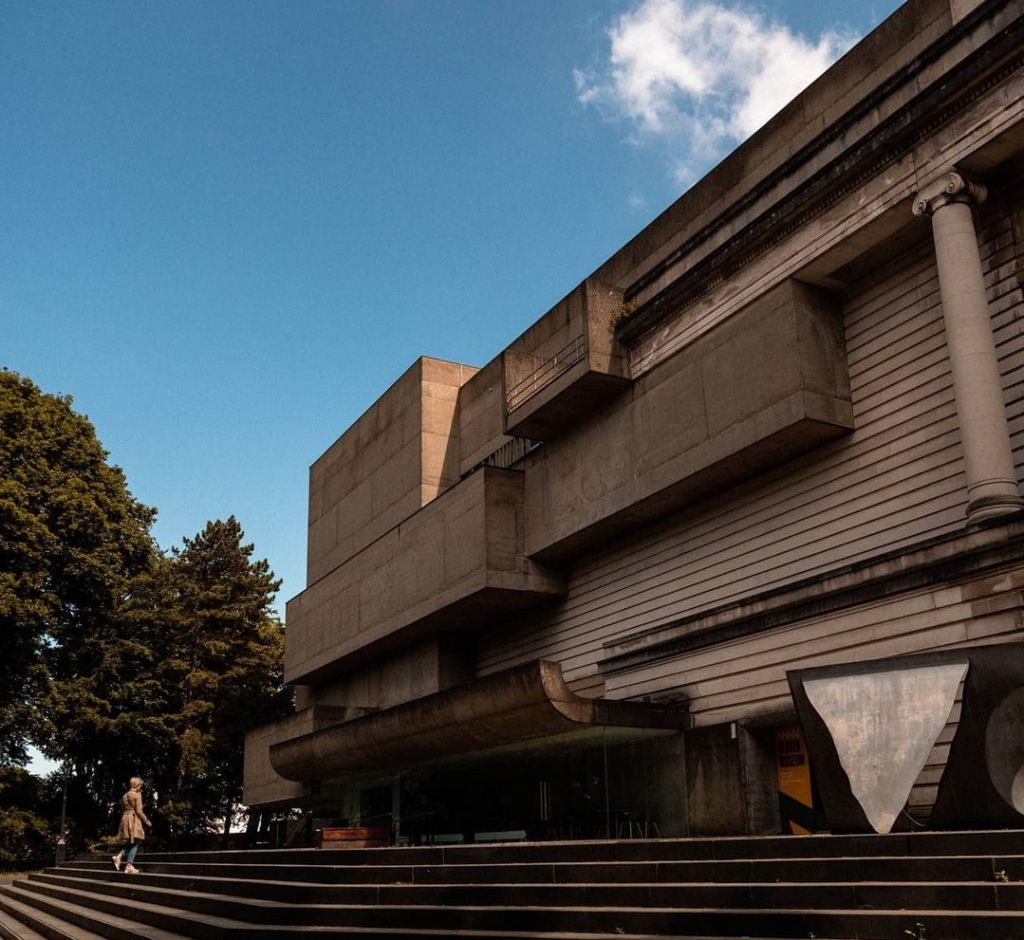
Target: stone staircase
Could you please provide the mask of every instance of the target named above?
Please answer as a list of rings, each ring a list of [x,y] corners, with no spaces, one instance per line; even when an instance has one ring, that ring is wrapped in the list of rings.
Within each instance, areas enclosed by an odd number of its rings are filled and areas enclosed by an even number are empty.
[[[71,940],[148,938],[152,940],[298,937],[305,934],[351,938],[550,938],[598,940],[609,938],[853,938],[947,940],[1024,938],[1024,831],[987,832],[538,843],[333,850],[297,850],[148,854],[137,859],[142,875],[119,875],[107,859],[73,861],[0,888],[0,936],[22,940]]]

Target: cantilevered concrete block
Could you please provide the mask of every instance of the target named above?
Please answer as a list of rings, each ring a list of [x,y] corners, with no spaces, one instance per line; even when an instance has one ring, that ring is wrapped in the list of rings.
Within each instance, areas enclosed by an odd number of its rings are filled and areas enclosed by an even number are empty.
[[[303,784],[282,778],[274,769],[270,761],[270,748],[274,743],[314,732],[319,728],[335,724],[359,714],[345,708],[316,706],[302,709],[277,721],[249,731],[245,738],[243,793],[243,802],[249,806],[290,805],[304,795]]]
[[[543,560],[568,557],[772,466],[854,427],[841,319],[835,302],[822,290],[789,280],[636,381],[618,404],[602,412],[600,421],[583,421],[548,443],[527,461],[527,553]]]
[[[460,386],[478,370],[461,364],[423,357],[416,362],[310,467],[310,478],[307,583],[315,582],[458,481],[459,442],[457,412]]]
[[[327,779],[349,773],[412,765],[423,760],[469,753],[556,735],[575,735],[597,732],[597,740],[613,729],[640,729],[669,732],[689,727],[691,718],[684,707],[578,697],[566,686],[558,663],[538,660],[438,693],[365,716],[278,739],[270,748],[270,759],[277,774],[295,781]]]
[[[474,630],[510,610],[559,596],[564,590],[563,578],[523,555],[523,475],[518,472],[485,467],[454,486],[330,572],[287,604],[286,682],[321,683],[354,664],[443,630]]]
[[[621,290],[588,278],[505,350],[502,361],[506,432],[519,437],[547,440],[571,428],[629,385],[627,356],[614,334],[616,320],[623,310]]]

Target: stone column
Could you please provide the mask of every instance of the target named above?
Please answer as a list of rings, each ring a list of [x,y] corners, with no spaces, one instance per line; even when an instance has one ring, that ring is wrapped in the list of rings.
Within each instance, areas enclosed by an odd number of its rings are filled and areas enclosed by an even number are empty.
[[[944,322],[966,471],[968,500],[967,515],[969,522],[1020,510],[1021,506],[1004,407],[1000,377],[983,280],[983,273],[971,205],[985,200],[986,189],[953,171],[916,194],[913,214],[931,216]]]

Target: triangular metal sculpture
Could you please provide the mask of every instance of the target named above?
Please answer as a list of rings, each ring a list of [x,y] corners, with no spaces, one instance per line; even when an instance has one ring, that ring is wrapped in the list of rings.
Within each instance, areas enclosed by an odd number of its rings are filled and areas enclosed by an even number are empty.
[[[873,828],[880,833],[889,832],[902,809],[936,741],[948,721],[960,685],[969,667],[967,662],[894,669],[804,680],[804,689],[808,699],[828,729],[853,793]]]

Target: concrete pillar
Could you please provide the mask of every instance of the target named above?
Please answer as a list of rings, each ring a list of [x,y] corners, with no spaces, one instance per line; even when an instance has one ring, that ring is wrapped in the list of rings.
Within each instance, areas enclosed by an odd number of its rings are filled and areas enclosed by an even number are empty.
[[[1021,508],[1004,407],[1000,376],[985,293],[980,255],[972,213],[972,203],[979,203],[986,197],[986,189],[953,171],[916,194],[913,214],[931,216],[944,321],[966,470],[968,503],[967,518],[972,521],[1017,511]]]

